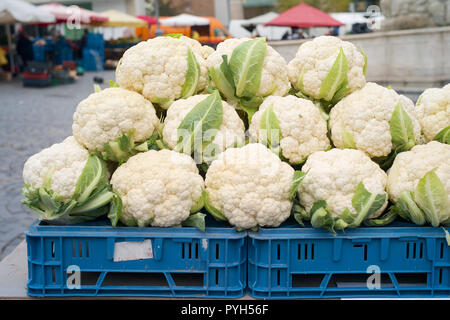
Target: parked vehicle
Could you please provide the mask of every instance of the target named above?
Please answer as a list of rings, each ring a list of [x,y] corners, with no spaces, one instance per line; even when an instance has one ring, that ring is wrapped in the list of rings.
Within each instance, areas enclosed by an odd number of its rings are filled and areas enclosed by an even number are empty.
[[[215,46],[219,43],[227,39],[232,37],[220,21],[214,17],[204,17],[209,19],[210,22],[209,25],[201,26],[192,26],[174,27],[161,25],[159,26],[163,33],[163,34],[178,33],[184,34],[184,35],[195,39],[199,41],[200,43]],[[155,37],[157,25],[152,25],[148,27],[136,28],[136,36],[140,37],[142,41]],[[160,20],[164,19],[169,17],[161,17]]]

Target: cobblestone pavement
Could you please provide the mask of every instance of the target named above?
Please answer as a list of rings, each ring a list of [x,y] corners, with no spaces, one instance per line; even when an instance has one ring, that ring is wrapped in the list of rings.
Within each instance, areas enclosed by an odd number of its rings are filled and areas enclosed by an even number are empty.
[[[114,71],[105,71],[96,73],[86,73],[73,84],[64,85],[47,88],[23,88],[19,79],[8,82],[0,82],[0,260],[5,256],[19,243],[24,239],[24,232],[35,219],[34,214],[21,204],[23,183],[22,176],[23,165],[28,157],[53,144],[61,141],[71,134],[72,116],[79,102],[93,92],[93,77],[104,77],[104,86],[108,85],[109,80],[114,79]]]
[[[78,103],[93,91],[93,77],[104,77],[104,87],[114,76],[114,71],[106,71],[97,73],[87,73],[74,84],[45,88],[23,88],[20,81],[0,82],[0,219],[0,260],[24,239],[24,232],[36,218],[26,207],[21,204],[23,183],[22,176],[23,165],[28,157],[53,144],[61,141],[71,134],[72,116]],[[416,101],[418,93],[409,92],[403,92]]]

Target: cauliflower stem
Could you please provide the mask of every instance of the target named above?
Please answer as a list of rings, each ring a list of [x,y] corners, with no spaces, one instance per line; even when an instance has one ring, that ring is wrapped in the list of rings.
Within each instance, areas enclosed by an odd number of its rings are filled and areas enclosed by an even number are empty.
[[[386,171],[391,167],[394,160],[398,154],[402,152],[409,151],[416,143],[413,124],[412,120],[399,101],[392,114],[390,122],[390,131],[394,148],[388,156],[375,158],[373,160],[379,164],[382,169]]]
[[[414,192],[408,191],[402,192],[396,204],[396,209],[401,217],[418,225],[430,224],[434,227],[438,227],[439,225],[450,226],[450,208],[447,193],[442,182],[433,170],[430,170],[420,179]]]
[[[217,88],[223,96],[230,103],[234,103],[240,108],[247,112],[249,123],[251,120],[251,116],[257,111],[258,107],[263,101],[263,97],[256,96],[258,90],[260,85],[265,54],[266,54],[267,46],[265,38],[257,38],[240,43],[234,50],[228,62],[227,55],[222,55],[223,62],[218,66],[209,68],[209,76],[213,86]]]
[[[442,143],[449,144],[450,146],[450,126],[447,126],[447,127],[441,130],[434,138],[435,141],[438,141]]]
[[[200,212],[196,212],[198,213],[191,214],[187,219],[182,222],[182,227],[194,227],[204,232],[205,230],[205,218],[206,214]]]
[[[211,132],[210,130],[214,129],[216,133],[219,129],[223,120],[223,110],[222,101],[219,93],[216,89],[212,94],[195,106],[186,116],[178,127],[178,142],[174,150],[178,152],[183,152],[190,155],[194,152],[202,151],[210,144],[214,137],[206,137],[205,135]],[[200,138],[201,146],[196,143]]]
[[[360,226],[366,220],[368,225],[375,225],[380,226],[390,223],[395,217],[395,212],[389,214],[389,216],[376,219],[367,219],[371,215],[378,210],[383,207],[386,200],[386,194],[375,194],[368,192],[361,181],[355,191],[352,201],[352,205],[356,212],[357,213],[353,213],[347,208],[337,217],[333,217],[328,207],[326,200],[319,200],[315,201],[309,213],[299,204],[295,205],[292,213],[296,221],[303,226],[304,224],[303,220],[310,220],[311,224],[313,228],[320,228],[332,232],[335,236],[336,234],[335,230],[342,230],[346,228],[355,228]]]
[[[202,191],[202,196],[205,209],[218,221],[227,221],[227,219],[220,210],[216,208],[210,203],[209,199],[209,195],[207,191],[205,190]]]
[[[104,144],[105,151],[102,151],[100,154],[103,160],[108,161],[116,162],[120,165],[127,161],[130,157],[140,152],[145,152],[149,150],[153,150],[168,149],[168,148],[162,140],[162,136],[160,132],[155,133],[147,140],[143,142],[135,142],[132,137],[135,130],[131,130],[114,140]]]
[[[295,95],[301,98],[305,98],[314,102],[316,106],[320,106],[322,112],[328,113],[332,106],[348,95],[351,90],[352,89],[347,87],[348,83],[348,63],[342,48],[341,47],[339,53],[329,72],[321,85],[319,95],[315,98],[307,94],[303,89],[303,77],[301,74],[298,79],[297,86],[300,89],[296,92],[294,91]]]

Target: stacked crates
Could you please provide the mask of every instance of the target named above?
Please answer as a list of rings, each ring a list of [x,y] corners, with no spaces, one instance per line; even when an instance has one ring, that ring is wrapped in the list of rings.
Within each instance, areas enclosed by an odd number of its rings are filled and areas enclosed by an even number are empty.
[[[105,55],[104,54],[105,42],[104,44],[103,34],[87,33],[86,45],[83,49],[83,57],[82,64],[85,71],[99,71],[104,70]]]
[[[443,228],[420,227],[406,223],[397,222],[388,227],[372,228],[363,227],[339,232],[335,236],[328,232],[287,223],[279,228],[261,228],[258,232],[247,231],[239,232],[227,225],[212,221],[207,222],[206,233],[190,227],[180,228],[157,228],[111,227],[108,221],[100,221],[68,226],[52,226],[36,221],[26,233],[28,256],[28,278],[27,289],[30,296],[62,297],[67,296],[148,296],[171,297],[239,298],[247,294],[251,297],[267,299],[320,298],[371,298],[375,297],[394,298],[425,298],[450,297],[450,250]]]

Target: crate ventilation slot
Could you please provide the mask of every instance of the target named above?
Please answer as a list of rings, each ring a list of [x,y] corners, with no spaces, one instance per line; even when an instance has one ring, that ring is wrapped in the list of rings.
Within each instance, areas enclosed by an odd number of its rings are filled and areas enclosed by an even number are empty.
[[[82,241],[76,242],[77,241],[72,241],[72,257],[77,258],[75,257],[84,258],[89,258],[90,255],[89,244],[90,243],[86,242],[85,241],[84,246]],[[83,249],[84,247],[84,251]]]
[[[174,273],[168,274],[153,272],[134,273],[132,272],[108,272],[102,284],[102,287],[115,286],[124,286],[147,287],[165,287],[170,288],[169,283],[174,283],[175,286],[187,286],[202,287],[204,275],[201,273]]]
[[[198,243],[184,243],[184,241],[181,245],[181,258],[184,259],[198,259],[199,257],[199,248]]]
[[[367,244],[354,244],[353,247],[356,248],[362,248],[363,250],[363,261],[367,261],[368,254],[367,249]]]
[[[309,244],[307,243],[299,243],[297,246],[297,260],[314,260],[315,251],[315,247],[314,243]]]
[[[405,254],[405,258],[409,260],[410,259],[423,259],[424,257],[424,245],[421,241],[420,243],[414,242],[407,242],[406,245]]]

